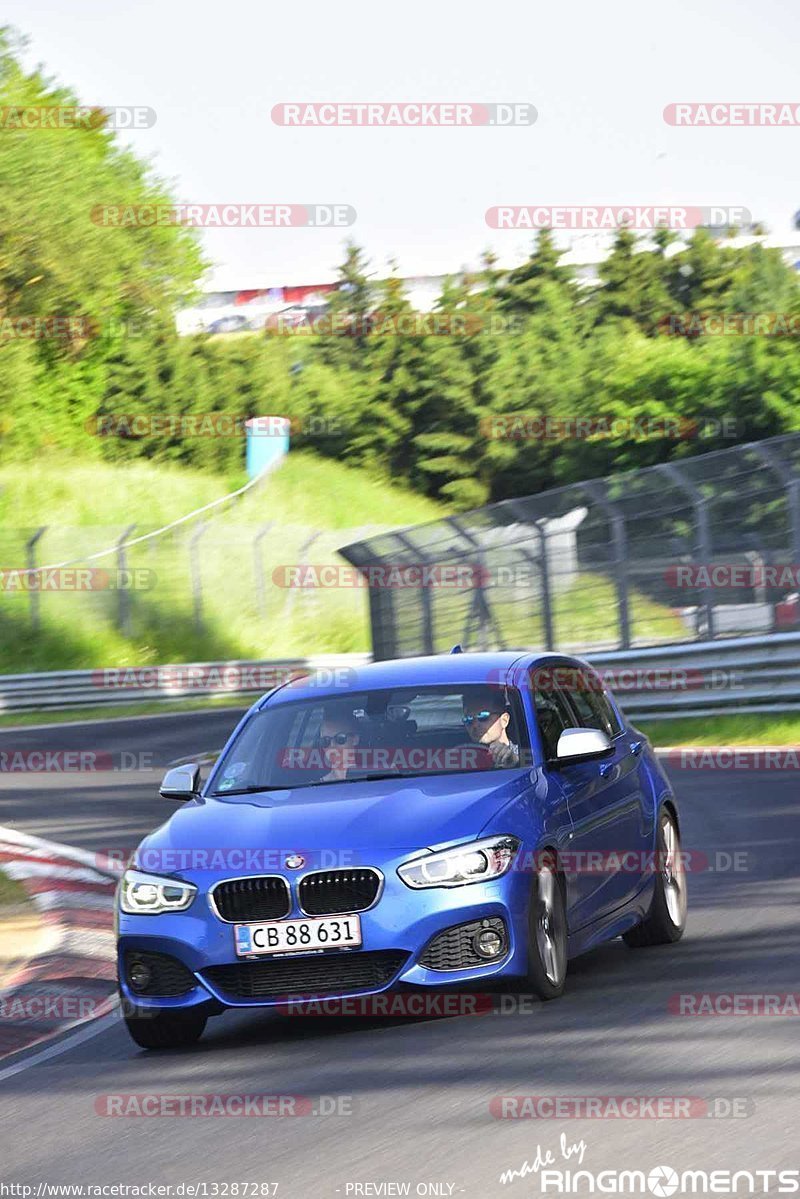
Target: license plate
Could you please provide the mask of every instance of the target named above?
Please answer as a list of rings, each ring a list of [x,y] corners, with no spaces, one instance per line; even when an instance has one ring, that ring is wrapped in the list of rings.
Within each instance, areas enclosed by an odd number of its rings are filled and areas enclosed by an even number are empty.
[[[339,917],[307,918],[235,925],[235,946],[238,957],[257,954],[278,954],[336,948],[347,948],[360,946],[362,942],[360,919],[357,914]]]

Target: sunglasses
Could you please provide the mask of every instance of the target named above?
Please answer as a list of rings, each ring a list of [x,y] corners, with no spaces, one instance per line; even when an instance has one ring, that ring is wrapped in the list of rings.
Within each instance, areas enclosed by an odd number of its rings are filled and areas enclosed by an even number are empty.
[[[470,715],[465,714],[462,719],[465,726],[470,726],[474,721],[485,722],[493,718],[495,719],[499,718],[500,713],[486,710]]]
[[[324,735],[320,736],[319,743],[322,748],[329,748],[332,744],[342,746],[346,744],[351,735],[343,731],[332,736]]]

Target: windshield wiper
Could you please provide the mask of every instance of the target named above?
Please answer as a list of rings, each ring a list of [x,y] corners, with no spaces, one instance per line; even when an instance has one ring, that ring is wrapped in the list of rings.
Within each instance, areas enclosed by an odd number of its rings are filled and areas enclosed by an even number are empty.
[[[393,780],[416,777],[428,777],[427,773],[416,773],[404,774],[396,772],[374,772],[376,773],[360,774],[340,779],[323,779],[303,785],[303,789],[314,787],[365,781]]]
[[[244,787],[233,789],[217,790],[211,793],[211,797],[222,797],[234,795],[239,795],[250,794],[268,791],[281,791],[292,790],[287,786],[264,784],[255,784]]]
[[[378,781],[392,779],[397,779],[427,777],[433,772],[373,772],[358,776],[350,781]]]

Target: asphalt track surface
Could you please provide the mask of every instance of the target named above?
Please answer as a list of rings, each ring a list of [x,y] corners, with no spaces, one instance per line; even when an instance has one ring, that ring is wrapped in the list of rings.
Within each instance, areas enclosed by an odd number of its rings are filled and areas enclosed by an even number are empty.
[[[196,1049],[150,1054],[137,1050],[116,1018],[83,1040],[67,1039],[55,1055],[0,1075],[0,1182],[22,1184],[277,1183],[281,1199],[358,1195],[530,1195],[542,1193],[539,1171],[504,1185],[499,1175],[549,1152],[557,1169],[577,1168],[563,1147],[584,1140],[583,1170],[786,1170],[800,1167],[797,1130],[800,1059],[797,1015],[681,1016],[670,1012],[670,998],[678,993],[783,993],[800,991],[800,887],[797,876],[800,812],[797,773],[675,770],[672,777],[682,807],[683,845],[711,856],[744,853],[739,870],[707,869],[690,875],[690,926],[679,945],[632,952],[618,940],[571,963],[565,997],[547,1005],[532,1002],[512,1013],[425,1019],[289,1018],[235,1011],[212,1021]],[[0,749],[75,748],[152,753],[152,769],[83,776],[4,776],[0,796],[0,823],[91,850],[130,845],[169,814],[155,789],[164,763],[221,745],[235,715],[214,712],[74,727],[0,732]],[[339,1114],[296,1117],[112,1117],[95,1114],[99,1095],[157,1092],[339,1096]],[[494,1096],[654,1096],[739,1101],[742,1118],[636,1119],[497,1119],[489,1108]]]

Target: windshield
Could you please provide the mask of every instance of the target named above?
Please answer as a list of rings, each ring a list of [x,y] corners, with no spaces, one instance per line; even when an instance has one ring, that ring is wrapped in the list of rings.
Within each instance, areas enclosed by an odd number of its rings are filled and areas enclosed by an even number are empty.
[[[241,795],[263,790],[302,788],[373,779],[512,769],[524,762],[528,743],[518,694],[511,688],[468,685],[456,688],[451,685],[369,691],[275,705],[254,714],[219,762],[210,781],[210,794],[221,796]]]

